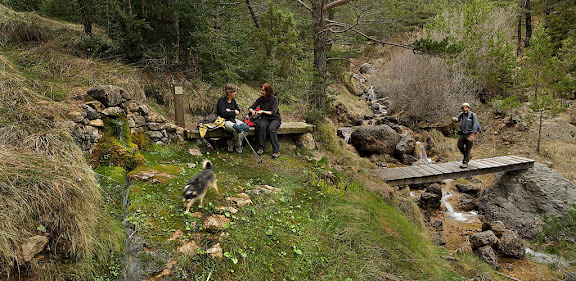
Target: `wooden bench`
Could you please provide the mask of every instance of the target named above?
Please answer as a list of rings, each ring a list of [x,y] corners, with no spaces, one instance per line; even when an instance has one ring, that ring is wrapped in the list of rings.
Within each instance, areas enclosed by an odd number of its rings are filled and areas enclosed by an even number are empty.
[[[277,135],[299,134],[303,134],[313,132],[315,126],[304,122],[282,122],[280,127],[277,131]],[[232,133],[228,132],[223,128],[220,128],[215,130],[207,132],[205,138],[215,138],[228,137],[232,136]],[[190,135],[189,139],[196,139],[200,138],[199,130],[195,128],[196,129],[190,129]],[[255,135],[255,128],[250,126],[250,130],[246,135]]]

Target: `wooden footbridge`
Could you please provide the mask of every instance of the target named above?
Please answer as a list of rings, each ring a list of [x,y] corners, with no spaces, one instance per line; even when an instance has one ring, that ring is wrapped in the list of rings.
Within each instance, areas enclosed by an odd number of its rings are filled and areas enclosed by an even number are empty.
[[[388,185],[393,186],[434,182],[449,179],[453,179],[491,173],[502,172],[524,169],[533,167],[535,160],[510,155],[491,158],[472,160],[468,163],[468,168],[460,168],[461,162],[451,162],[434,164],[378,169],[376,172]]]

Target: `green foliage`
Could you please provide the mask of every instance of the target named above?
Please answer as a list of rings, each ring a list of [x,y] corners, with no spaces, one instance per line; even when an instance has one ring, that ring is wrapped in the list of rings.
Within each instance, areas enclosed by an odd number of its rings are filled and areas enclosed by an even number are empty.
[[[522,101],[521,103],[517,95],[510,95],[509,97],[503,98],[499,96],[496,97],[490,102],[492,106],[502,112],[503,112],[507,114],[511,111],[516,109],[522,106]]]
[[[298,72],[298,59],[302,54],[302,45],[299,39],[299,34],[294,14],[290,10],[280,8],[274,4],[270,4],[266,12],[259,16],[261,28],[256,31],[255,39],[263,46],[265,58],[267,61],[267,69],[270,69],[274,75],[280,77],[287,77]]]
[[[417,43],[425,48],[429,45],[442,51],[447,49],[458,55],[450,60],[453,65],[466,71],[467,75],[473,78],[483,92],[482,100],[489,100],[498,95],[507,96],[509,91],[514,90],[517,65],[514,53],[514,46],[510,39],[514,30],[511,8],[505,2],[495,1],[474,0],[458,5],[447,5],[443,7],[444,11],[429,21],[425,26],[428,35]],[[448,42],[455,42],[453,48]],[[439,42],[436,38],[442,38]]]
[[[464,45],[460,42],[450,43],[448,36],[440,41],[436,41],[429,38],[422,38],[412,43],[412,47],[417,51],[422,52],[427,54],[438,55],[442,56],[443,55],[452,56],[456,55],[460,53],[465,49]]]
[[[542,235],[545,240],[554,242],[560,245],[565,246],[572,245],[572,246],[576,245],[576,204],[573,204],[571,209],[568,212],[561,216],[557,217],[545,215],[543,217],[544,221],[546,224],[542,226]]]

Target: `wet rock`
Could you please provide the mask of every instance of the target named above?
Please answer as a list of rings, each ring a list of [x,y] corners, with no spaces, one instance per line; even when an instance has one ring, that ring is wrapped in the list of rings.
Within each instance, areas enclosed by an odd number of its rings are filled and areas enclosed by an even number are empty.
[[[441,185],[436,183],[432,183],[426,187],[426,192],[432,193],[438,195],[436,196],[442,197],[442,187]]]
[[[441,220],[437,220],[433,222],[432,227],[439,229],[441,229],[443,225],[443,222]]]
[[[475,198],[468,194],[463,194],[459,199],[459,203],[461,210],[466,211],[470,211],[476,208],[476,205]]]
[[[421,196],[418,202],[418,206],[423,209],[439,209],[441,205],[441,197],[435,194],[427,192],[424,192]]]
[[[479,233],[475,233],[470,236],[469,239],[470,242],[473,250],[484,246],[491,246],[496,242],[497,238],[491,230],[487,230]]]
[[[499,254],[506,256],[515,258],[520,259],[524,257],[526,252],[526,248],[522,241],[514,231],[507,230],[503,232],[500,238],[496,244],[496,249]]]
[[[494,268],[497,269],[500,267],[498,262],[497,259],[496,254],[492,248],[492,247],[488,246],[483,246],[473,251],[477,255]]]
[[[479,194],[480,190],[479,188],[471,185],[460,184],[456,184],[456,187],[459,192],[467,194],[474,196],[476,196]]]

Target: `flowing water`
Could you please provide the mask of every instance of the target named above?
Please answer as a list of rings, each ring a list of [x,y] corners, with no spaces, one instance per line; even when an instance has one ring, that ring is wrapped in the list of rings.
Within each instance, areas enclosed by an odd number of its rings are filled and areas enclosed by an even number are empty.
[[[428,161],[428,163],[432,163],[432,159],[430,158],[428,158],[424,144],[418,141],[416,143],[416,155],[417,159],[423,159]]]
[[[455,221],[470,223],[479,222],[478,215],[479,214],[475,211],[471,211],[466,213],[460,212],[455,211],[453,206],[448,202],[448,199],[453,195],[451,192],[447,192],[443,190],[442,193],[443,195],[441,201],[444,205],[446,208],[446,215],[452,219],[457,220]]]

